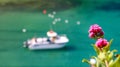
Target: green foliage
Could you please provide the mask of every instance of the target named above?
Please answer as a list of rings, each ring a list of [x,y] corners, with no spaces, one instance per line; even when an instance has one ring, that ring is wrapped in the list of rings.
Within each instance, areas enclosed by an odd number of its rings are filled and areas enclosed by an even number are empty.
[[[109,67],[116,67],[120,66],[120,55],[118,55],[116,59],[110,64],[109,63]]]
[[[85,63],[91,64],[89,60],[85,59],[83,59],[82,62],[87,62]]]
[[[113,39],[111,39],[108,45],[104,47],[103,48],[104,52],[106,52],[110,50],[110,47],[112,43]]]
[[[114,53],[118,51],[115,49],[111,51],[110,52],[110,47],[112,43],[113,39],[111,39],[108,45],[101,49],[95,46],[95,44],[92,44],[92,45],[94,49],[97,54],[97,56],[92,56],[92,59],[93,57],[96,61],[96,64],[93,66],[97,67],[116,67],[120,66],[120,55],[117,55],[116,59],[114,56]],[[90,61],[85,59],[83,59],[82,62],[87,62],[88,64],[92,65]],[[107,63],[106,64],[106,62],[107,62]],[[107,65],[108,65],[109,66],[107,66]]]
[[[92,44],[93,47],[97,54],[98,55],[100,51],[101,50],[94,45],[96,44]]]

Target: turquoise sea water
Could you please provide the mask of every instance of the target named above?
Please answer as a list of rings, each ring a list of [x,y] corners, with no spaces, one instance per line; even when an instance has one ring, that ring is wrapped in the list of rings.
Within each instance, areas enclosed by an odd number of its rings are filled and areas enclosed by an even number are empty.
[[[88,30],[90,25],[95,24],[99,24],[103,29],[105,33],[105,37],[107,40],[114,39],[111,49],[118,49],[118,53],[120,52],[120,48],[119,50],[120,44],[119,45],[120,37],[120,11],[119,9],[115,9],[111,10],[111,8],[107,10],[100,8],[95,8],[92,4],[90,7],[88,3],[88,5],[83,4],[85,5],[81,6],[80,6],[66,10],[57,12],[58,13],[54,16],[56,17],[60,17],[61,18],[61,22],[59,22],[54,25],[52,25],[52,22],[54,19],[49,18],[47,14],[45,15],[40,12],[31,12],[11,11],[4,11],[6,12],[1,11],[0,14],[0,67],[88,67],[89,65],[81,62],[83,58],[87,58],[88,59],[93,55],[95,55],[95,53],[91,45],[91,44],[95,42],[95,41],[89,38],[88,35]],[[66,46],[66,47],[61,49],[55,50],[44,50],[32,51],[28,49],[22,47],[23,45],[23,41],[24,41],[35,36],[39,37],[42,36],[46,36],[46,32],[50,29],[50,24],[54,30],[60,34],[66,34],[70,40],[69,44],[68,42]],[[64,23],[64,19],[65,21],[66,19],[70,20],[68,24]],[[22,31],[24,28],[28,30],[24,33]],[[75,24],[77,23],[75,22],[80,21],[80,25]]]

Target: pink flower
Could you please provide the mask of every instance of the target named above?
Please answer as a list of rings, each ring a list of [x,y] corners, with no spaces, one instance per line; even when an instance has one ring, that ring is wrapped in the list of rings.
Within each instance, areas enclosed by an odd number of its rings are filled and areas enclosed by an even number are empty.
[[[103,36],[104,34],[103,30],[102,32],[101,30],[98,35],[99,36]]]
[[[95,36],[95,35],[92,31],[89,35],[90,38],[94,38]]]
[[[96,33],[101,31],[102,29],[99,25],[95,24],[91,26],[90,25],[89,33],[93,32]]]
[[[105,39],[100,38],[100,39],[97,40],[96,43],[95,43],[98,48],[102,48],[106,46],[106,44],[107,46],[109,42]]]
[[[89,36],[90,38],[96,38],[96,37],[99,38],[99,37],[102,37],[104,35],[104,32],[102,31],[102,28],[99,25],[95,24],[90,26],[90,28],[88,32],[89,32]],[[94,34],[94,35],[93,34]],[[93,36],[94,36],[94,37]]]

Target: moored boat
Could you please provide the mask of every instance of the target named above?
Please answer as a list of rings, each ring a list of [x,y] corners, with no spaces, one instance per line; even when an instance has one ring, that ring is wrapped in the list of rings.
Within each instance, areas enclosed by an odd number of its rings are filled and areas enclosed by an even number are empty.
[[[66,35],[57,35],[57,33],[51,30],[52,31],[47,32],[47,36],[49,37],[39,37],[30,39],[24,42],[24,47],[26,47],[30,49],[31,50],[45,49],[56,49],[63,48],[66,44],[67,42],[68,44],[69,40]]]

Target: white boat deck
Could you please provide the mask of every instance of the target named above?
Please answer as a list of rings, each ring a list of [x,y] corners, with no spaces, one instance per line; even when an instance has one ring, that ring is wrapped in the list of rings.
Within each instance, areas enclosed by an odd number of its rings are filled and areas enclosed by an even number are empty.
[[[68,38],[65,36],[58,36],[54,41],[54,43],[51,38],[45,37],[40,38],[42,37],[35,38],[31,38],[33,39],[26,41],[28,48],[32,50],[37,49],[56,49],[64,47],[67,42],[69,42]]]

